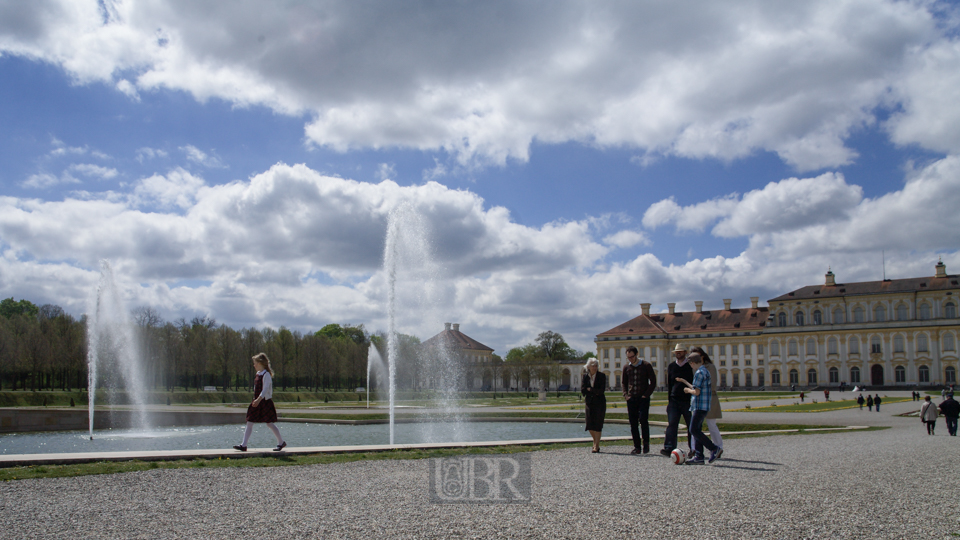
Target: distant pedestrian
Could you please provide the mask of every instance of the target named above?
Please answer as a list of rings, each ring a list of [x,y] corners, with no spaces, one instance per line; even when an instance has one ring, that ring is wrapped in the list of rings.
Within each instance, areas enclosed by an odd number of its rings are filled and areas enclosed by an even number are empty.
[[[940,404],[939,407],[941,413],[945,418],[946,425],[950,436],[956,436],[958,428],[958,419],[960,419],[960,404],[954,398],[953,392],[947,395],[947,399]]]
[[[245,452],[251,435],[254,423],[266,423],[268,428],[272,431],[277,440],[277,446],[273,451],[281,451],[287,445],[275,424],[278,419],[277,412],[272,397],[272,370],[269,359],[265,353],[260,353],[252,357],[253,365],[257,371],[254,388],[254,399],[248,407],[246,415],[246,426],[242,442],[232,448]]]
[[[827,401],[829,401],[829,396],[830,394],[829,389],[824,389],[824,394],[826,402]]]
[[[925,396],[925,402],[920,410],[920,418],[926,425],[928,435],[934,435],[936,421],[938,414],[937,406],[932,402],[929,396]]]
[[[799,395],[799,397],[801,402],[803,404],[805,395],[803,391],[801,391]]]
[[[873,397],[868,394],[866,401],[868,408],[868,410],[872,412],[873,408],[873,404],[874,402]]]
[[[947,389],[945,386],[941,391],[941,399],[942,401],[946,399]]]
[[[876,412],[879,412],[880,410],[881,399],[878,393],[874,397],[874,403]]]
[[[863,407],[865,402],[865,400],[861,393],[856,400],[861,411]]]

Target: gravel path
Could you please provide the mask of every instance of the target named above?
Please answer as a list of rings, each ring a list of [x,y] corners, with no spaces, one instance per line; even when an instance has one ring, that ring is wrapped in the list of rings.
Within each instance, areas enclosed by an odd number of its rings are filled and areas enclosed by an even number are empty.
[[[629,456],[629,446],[610,447],[600,454],[589,454],[589,447],[532,453],[532,501],[528,504],[501,505],[433,504],[428,501],[428,460],[391,461],[271,468],[156,470],[123,474],[6,482],[0,486],[0,538],[362,538],[848,538],[951,538],[960,533],[959,475],[960,437],[948,437],[941,419],[937,437],[927,437],[919,419],[890,417],[886,412],[875,417],[895,426],[884,431],[772,437],[727,441],[724,459],[707,466],[674,466],[658,455]]]

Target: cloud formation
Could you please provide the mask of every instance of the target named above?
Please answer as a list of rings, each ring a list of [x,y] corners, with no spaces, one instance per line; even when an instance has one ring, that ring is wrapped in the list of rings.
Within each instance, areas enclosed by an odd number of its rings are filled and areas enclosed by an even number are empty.
[[[893,112],[886,126],[894,142],[949,153],[960,151],[960,123],[956,117],[960,47],[956,34],[957,12],[949,3],[882,0],[738,2],[679,4],[556,1],[548,5],[532,2],[445,4],[410,2],[370,5],[346,0],[278,7],[250,0],[238,2],[82,2],[48,0],[0,5],[0,52],[59,64],[79,82],[105,81],[132,98],[160,87],[186,91],[201,101],[218,97],[239,106],[264,105],[284,114],[306,115],[305,135],[310,143],[339,150],[394,147],[449,152],[460,165],[504,164],[508,160],[527,160],[532,140],[550,143],[573,141],[601,146],[635,148],[643,161],[666,155],[732,160],[760,151],[772,151],[802,172],[847,164],[858,157],[844,142],[852,132],[878,122],[877,110]]]

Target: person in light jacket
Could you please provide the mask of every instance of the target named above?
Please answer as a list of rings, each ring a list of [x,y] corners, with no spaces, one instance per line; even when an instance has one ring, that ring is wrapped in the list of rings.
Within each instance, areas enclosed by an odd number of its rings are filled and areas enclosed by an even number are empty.
[[[931,401],[930,396],[926,396],[920,411],[920,418],[926,425],[928,435],[934,435],[936,420],[938,416],[938,407]]]

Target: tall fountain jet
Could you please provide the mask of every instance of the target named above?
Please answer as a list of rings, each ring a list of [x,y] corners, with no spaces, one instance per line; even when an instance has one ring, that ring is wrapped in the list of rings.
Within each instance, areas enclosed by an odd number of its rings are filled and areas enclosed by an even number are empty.
[[[108,381],[110,386],[115,387],[122,381],[128,403],[136,408],[135,426],[143,431],[148,429],[146,406],[146,388],[133,326],[117,286],[111,266],[106,260],[100,260],[101,270],[93,312],[89,318],[87,331],[88,351],[89,435],[93,438],[95,399],[98,386]],[[100,368],[107,368],[104,373],[100,374]]]

